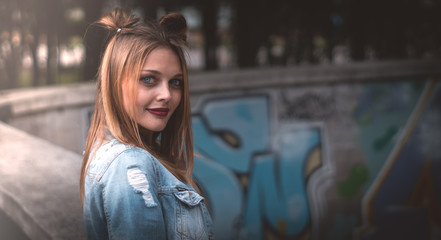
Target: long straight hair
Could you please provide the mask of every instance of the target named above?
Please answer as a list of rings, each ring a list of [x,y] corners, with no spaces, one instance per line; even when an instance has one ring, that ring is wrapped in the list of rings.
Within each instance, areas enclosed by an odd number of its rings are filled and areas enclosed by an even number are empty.
[[[197,187],[192,178],[193,162],[193,145],[189,96],[189,88],[187,68],[183,47],[186,43],[186,21],[182,15],[174,13],[164,16],[159,23],[141,23],[139,18],[134,17],[131,13],[126,12],[116,9],[104,15],[97,23],[112,31],[114,35],[110,39],[104,52],[97,76],[97,82],[95,106],[85,147],[80,178],[80,199],[84,203],[85,179],[90,162],[95,152],[106,139],[108,133],[120,142],[147,150],[153,155],[177,178],[193,187],[198,191]],[[142,68],[147,58],[152,51],[159,48],[167,48],[172,50],[179,58],[183,75],[183,84],[181,101],[162,132],[154,132],[152,139],[147,139],[138,125],[135,116],[135,102],[137,95],[138,82]],[[124,100],[128,101],[128,105],[133,107],[126,110],[124,106]],[[156,139],[161,134],[160,140]]]

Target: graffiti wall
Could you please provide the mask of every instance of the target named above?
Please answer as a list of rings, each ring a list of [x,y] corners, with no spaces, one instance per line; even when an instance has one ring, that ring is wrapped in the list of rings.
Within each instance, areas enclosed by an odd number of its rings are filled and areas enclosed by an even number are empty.
[[[217,239],[441,239],[441,83],[433,80],[402,79],[402,81],[347,84],[304,86],[201,95],[193,99],[193,124],[195,147],[198,154],[195,164],[195,176],[205,195],[214,219]]]

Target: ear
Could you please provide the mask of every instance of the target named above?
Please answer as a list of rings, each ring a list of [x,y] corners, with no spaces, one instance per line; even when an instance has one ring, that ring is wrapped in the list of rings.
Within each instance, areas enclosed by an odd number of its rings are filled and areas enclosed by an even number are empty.
[[[169,13],[161,18],[159,23],[166,33],[169,34],[177,36],[182,41],[186,42],[187,36],[187,24],[185,19],[184,16],[178,13]]]

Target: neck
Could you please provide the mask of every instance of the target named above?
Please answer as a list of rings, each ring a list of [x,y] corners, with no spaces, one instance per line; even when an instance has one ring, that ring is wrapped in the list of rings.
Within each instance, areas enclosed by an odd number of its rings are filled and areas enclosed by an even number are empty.
[[[141,138],[145,144],[146,144],[150,147],[153,148],[153,140],[154,142],[153,136],[153,132],[144,128],[140,126],[139,127],[139,131]]]

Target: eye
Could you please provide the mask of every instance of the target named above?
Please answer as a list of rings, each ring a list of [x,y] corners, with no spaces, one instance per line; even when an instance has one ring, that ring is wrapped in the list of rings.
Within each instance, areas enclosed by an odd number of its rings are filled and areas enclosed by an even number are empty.
[[[153,83],[154,79],[152,76],[143,76],[140,78],[140,82],[141,81],[144,83],[149,84]]]
[[[178,88],[182,87],[183,82],[182,81],[181,79],[173,79],[169,81],[169,84],[173,86],[173,87],[177,87]]]

